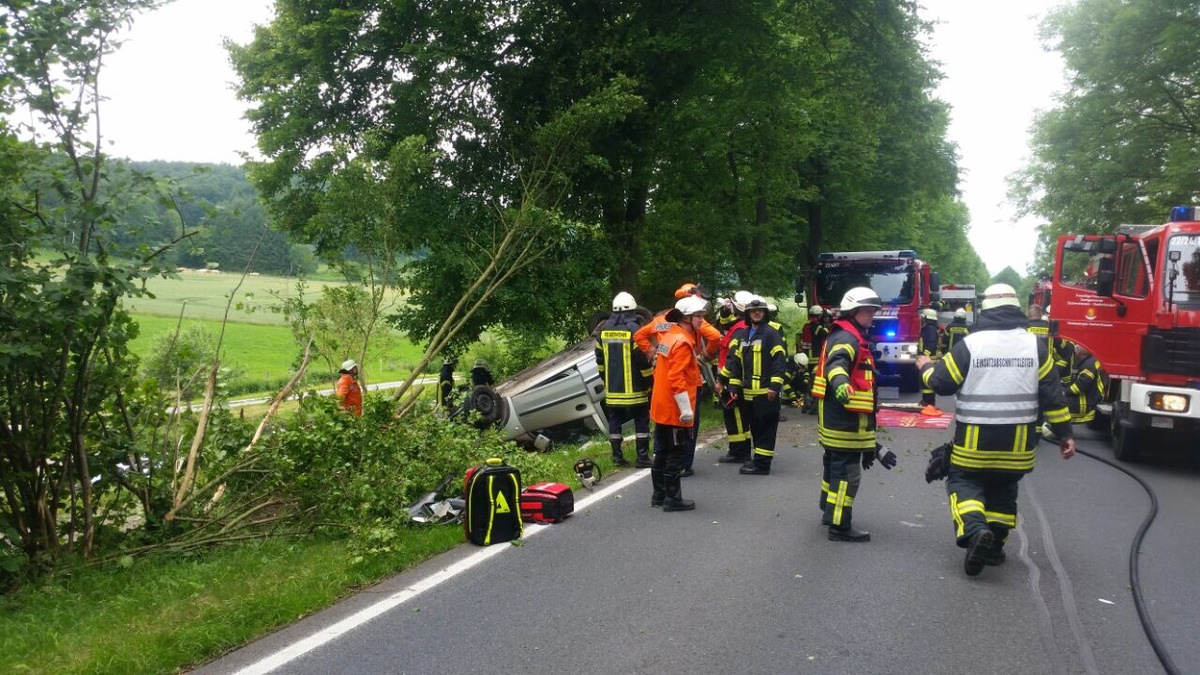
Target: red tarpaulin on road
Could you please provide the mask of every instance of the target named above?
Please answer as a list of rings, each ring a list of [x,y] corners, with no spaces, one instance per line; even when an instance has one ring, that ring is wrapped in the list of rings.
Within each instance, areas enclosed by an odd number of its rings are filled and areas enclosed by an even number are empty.
[[[923,429],[947,429],[951,423],[954,417],[952,413],[944,412],[939,416],[926,416],[918,413],[888,408],[881,408],[877,414],[877,426],[884,427],[918,428]]]

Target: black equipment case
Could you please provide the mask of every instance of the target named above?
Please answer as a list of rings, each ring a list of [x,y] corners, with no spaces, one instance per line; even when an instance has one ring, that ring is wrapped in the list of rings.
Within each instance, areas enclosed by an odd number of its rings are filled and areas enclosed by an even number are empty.
[[[465,509],[463,522],[467,540],[479,545],[488,545],[518,539],[523,535],[523,526],[520,509],[521,479],[519,470],[505,464],[501,458],[489,458],[485,464],[471,468],[466,473],[464,484]]]
[[[560,522],[573,513],[574,507],[573,492],[568,485],[561,483],[544,482],[530,486],[521,492],[520,505],[522,518],[527,521],[542,523],[555,523]]]

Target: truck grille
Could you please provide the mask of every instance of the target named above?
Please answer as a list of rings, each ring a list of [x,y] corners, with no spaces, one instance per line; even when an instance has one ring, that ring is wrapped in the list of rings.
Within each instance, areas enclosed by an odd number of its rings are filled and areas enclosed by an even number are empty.
[[[873,322],[870,339],[879,342],[893,342],[901,340],[899,333],[899,321],[895,318],[888,318],[882,319],[876,318]]]
[[[1179,328],[1168,330],[1162,330],[1152,327],[1143,340],[1142,349],[1142,362],[1147,372],[1182,375],[1192,377],[1200,377],[1200,328]]]

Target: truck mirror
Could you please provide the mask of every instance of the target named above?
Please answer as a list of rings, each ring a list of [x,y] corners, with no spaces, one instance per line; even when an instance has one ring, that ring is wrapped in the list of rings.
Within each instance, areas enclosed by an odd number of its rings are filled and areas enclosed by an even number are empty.
[[[1097,240],[1095,250],[1098,253],[1111,254],[1117,252],[1117,242],[1115,237],[1108,237]]]
[[[931,289],[931,295],[938,293],[941,286],[940,279],[940,274],[936,271],[931,271],[930,274],[929,281]]]
[[[799,291],[795,294],[794,299],[795,303],[802,306],[806,305],[805,298],[807,297],[803,291]]]
[[[932,305],[941,306],[941,298],[940,291],[932,290],[930,293],[930,300]]]

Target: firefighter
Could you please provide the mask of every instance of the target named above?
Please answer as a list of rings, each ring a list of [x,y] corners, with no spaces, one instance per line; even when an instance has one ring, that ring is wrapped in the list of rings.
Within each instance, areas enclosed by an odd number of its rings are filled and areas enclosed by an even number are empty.
[[[1048,339],[1049,335],[1049,323],[1047,319],[1043,318],[1044,314],[1042,307],[1035,303],[1030,303],[1027,310],[1027,318],[1028,320],[1027,331],[1038,336],[1043,339]]]
[[[735,308],[734,298],[718,298],[715,303],[718,308],[716,326],[723,336],[729,333],[731,329],[736,323],[742,319],[741,310]]]
[[[931,308],[921,309],[922,325],[918,346],[918,353],[933,359],[938,359],[941,353],[937,311]],[[936,396],[934,391],[923,384],[921,388],[922,395],[921,402],[923,406],[922,414],[935,416],[941,415],[941,411],[936,407]]]
[[[595,350],[598,371],[605,386],[605,405],[613,463],[619,466],[629,465],[622,452],[623,435],[622,425],[633,419],[635,432],[636,468],[648,468],[652,465],[649,453],[650,439],[649,408],[652,367],[645,355],[634,343],[633,335],[641,327],[636,312],[637,303],[630,293],[622,291],[613,298],[611,315],[601,326],[599,338]]]
[[[634,341],[648,356],[652,364],[656,357],[658,340],[661,335],[672,328],[673,324],[666,316],[675,314],[671,309],[661,313],[635,333]],[[697,354],[702,360],[700,367],[711,374],[711,370],[706,362],[717,357],[722,336],[718,329],[702,318],[697,339]],[[693,438],[685,458],[681,476],[686,477],[694,475],[694,463],[696,440],[699,423],[699,407],[694,412],[694,423]],[[697,297],[707,301],[703,289],[700,285],[688,282],[681,285],[674,293],[677,300],[687,297]],[[705,379],[702,374],[701,387]],[[701,393],[697,391],[698,399]],[[655,451],[659,450],[656,444]]]
[[[822,524],[829,527],[828,538],[833,541],[870,542],[870,533],[853,528],[852,522],[853,505],[861,482],[861,472],[872,465],[876,456],[876,389],[874,360],[867,341],[867,333],[883,301],[870,287],[855,287],[846,292],[840,303],[839,319],[834,322],[814,374],[813,395],[818,401],[818,434],[823,451]]]
[[[1060,440],[1060,455],[1067,460],[1076,452],[1068,412],[1047,346],[1029,332],[1014,289],[1006,284],[994,284],[984,291],[980,317],[973,330],[937,363],[922,355],[917,360],[923,381],[941,395],[956,394],[956,425],[947,476],[947,489],[957,546],[967,549],[963,568],[968,576],[978,576],[986,565],[1000,565],[1005,559],[1003,546],[1011,529],[1017,526],[1018,482],[1034,468],[1038,438],[1035,427],[1039,409]]]
[[[439,373],[437,396],[437,400],[438,406],[447,409],[453,407],[455,379],[454,378],[454,373],[457,363],[456,357],[450,356],[443,361]]]
[[[472,387],[484,385],[492,387],[495,383],[489,364],[482,358],[476,358],[469,373]]]
[[[336,383],[335,392],[343,409],[349,412],[356,417],[360,417],[364,414],[362,390],[359,380],[360,369],[357,363],[352,359],[348,359],[341,364],[339,371],[339,378]]]
[[[650,413],[655,425],[656,447],[662,448],[655,453],[651,474],[652,490],[651,507],[661,506],[664,511],[684,511],[695,509],[695,501],[682,499],[681,490],[681,472],[694,429],[694,416],[699,400],[695,397],[701,386],[701,377],[696,354],[698,335],[709,303],[695,295],[682,298],[665,317],[673,325],[658,337],[656,365],[654,371]]]
[[[803,352],[798,352],[786,361],[786,368],[783,392],[783,400],[794,407],[800,408],[802,412],[807,412],[811,388],[808,376],[808,356]]]
[[[814,309],[819,311],[818,318],[812,329],[812,341],[809,356],[810,360],[816,360],[820,358],[824,344],[830,333],[833,322],[833,318],[832,313],[827,309],[816,305],[810,308],[810,317]]]
[[[954,315],[951,323],[946,326],[944,330],[945,346],[941,353],[948,354],[959,341],[969,334],[970,330],[966,323],[966,311],[962,308],[954,310]]]
[[[1071,422],[1075,424],[1094,422],[1096,414],[1096,406],[1103,401],[1107,392],[1109,381],[1098,360],[1083,345],[1075,344],[1073,349],[1074,359],[1074,369],[1064,390],[1064,394],[1067,406],[1071,414]]]
[[[717,392],[722,408],[729,447],[727,454],[718,459],[718,463],[735,463],[740,465],[750,461],[752,453],[751,434],[747,423],[736,400],[732,396],[732,390],[727,389],[728,375],[725,369],[731,347],[737,348],[733,341],[739,330],[747,326],[744,315],[746,303],[753,299],[753,294],[747,291],[736,291],[730,305],[738,316],[738,320],[731,324],[719,343],[718,363]]]
[[[731,397],[739,401],[740,413],[749,423],[753,446],[752,458],[739,469],[739,473],[745,475],[769,475],[774,457],[775,444],[781,409],[781,393],[786,366],[786,352],[783,335],[768,321],[768,303],[759,296],[754,296],[745,306],[747,326],[739,329],[733,339],[723,371]]]

